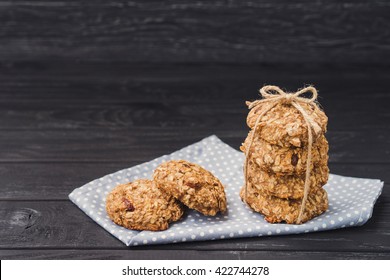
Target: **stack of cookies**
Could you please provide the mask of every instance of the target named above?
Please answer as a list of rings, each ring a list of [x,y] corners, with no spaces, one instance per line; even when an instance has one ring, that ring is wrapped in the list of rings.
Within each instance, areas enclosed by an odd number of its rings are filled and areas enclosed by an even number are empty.
[[[314,103],[300,103],[301,107],[305,112],[317,129],[312,129],[312,142],[310,172],[308,177],[309,185],[303,212],[300,214],[301,205],[304,197],[304,189],[306,177],[309,138],[307,121],[299,110],[289,102],[279,102],[264,114],[264,107],[270,105],[265,102],[258,104],[252,108],[247,117],[247,124],[251,130],[241,148],[247,157],[246,183],[240,193],[241,199],[245,202],[254,210],[261,213],[265,216],[265,220],[271,223],[285,222],[291,224],[305,222],[323,213],[328,207],[327,193],[322,187],[326,184],[329,174],[328,163],[328,143],[324,135],[327,124],[327,118],[323,111]],[[256,120],[258,125],[255,130]]]
[[[226,197],[223,185],[213,174],[197,164],[182,160],[173,160],[163,163],[158,166],[154,172],[152,180],[144,179],[140,179],[124,184],[116,186],[108,195],[106,201],[106,210],[108,215],[112,221],[119,225],[129,229],[140,230],[150,230],[154,231],[167,229],[170,223],[177,221],[183,216],[185,207],[186,206],[208,216],[214,216],[219,212],[225,212],[227,208]]]

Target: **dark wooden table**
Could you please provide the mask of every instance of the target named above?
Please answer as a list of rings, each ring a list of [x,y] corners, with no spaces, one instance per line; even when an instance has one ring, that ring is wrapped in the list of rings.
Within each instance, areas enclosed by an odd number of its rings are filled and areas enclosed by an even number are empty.
[[[79,2],[22,1],[0,3],[0,41],[0,259],[40,259],[44,258],[79,259],[194,259],[390,259],[390,96],[389,5],[378,0],[366,5],[364,0],[347,4],[334,1],[321,1],[283,5],[281,1],[241,1],[218,4],[194,4],[187,0],[179,5],[171,1],[165,6],[158,2],[145,4],[141,1],[98,1],[92,5]],[[319,89],[321,103],[329,118],[327,137],[330,145],[330,168],[332,173],[350,176],[376,178],[385,181],[384,190],[375,206],[373,217],[363,226],[308,234],[149,246],[128,248],[96,224],[68,200],[67,196],[75,188],[103,175],[144,162],[176,150],[214,134],[236,149],[247,135],[245,101],[258,98],[257,91],[263,84],[275,84],[292,91],[309,83]]]

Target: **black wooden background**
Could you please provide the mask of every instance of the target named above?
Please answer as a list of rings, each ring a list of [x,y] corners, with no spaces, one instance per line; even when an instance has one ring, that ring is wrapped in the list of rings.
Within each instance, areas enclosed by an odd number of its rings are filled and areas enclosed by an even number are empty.
[[[355,258],[386,259],[390,258],[390,168],[390,80],[390,1],[289,1],[285,0],[233,1],[0,1],[0,259],[66,258],[189,259],[193,258],[260,259],[322,259]],[[103,175],[150,160],[214,134],[237,149],[249,130],[244,123],[247,112],[244,101],[256,99],[258,89],[265,84],[275,84],[292,91],[307,84],[313,84],[319,89],[320,101],[329,117],[330,166],[331,172],[343,175],[381,179],[385,181],[384,190],[376,205],[372,219],[363,227],[299,235],[201,242],[128,248],[92,221],[67,199],[67,195],[75,188]]]

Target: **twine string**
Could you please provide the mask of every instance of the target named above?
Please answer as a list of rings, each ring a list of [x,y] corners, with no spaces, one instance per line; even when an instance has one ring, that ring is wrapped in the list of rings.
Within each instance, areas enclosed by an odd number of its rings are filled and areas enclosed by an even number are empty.
[[[297,225],[301,223],[307,200],[310,186],[310,172],[312,159],[313,131],[318,134],[321,130],[320,126],[308,115],[308,113],[302,108],[301,104],[315,104],[318,94],[316,89],[311,86],[304,88],[294,93],[287,93],[278,87],[272,85],[268,85],[260,88],[260,93],[263,98],[264,99],[256,100],[248,104],[248,108],[252,109],[266,103],[270,104],[259,112],[261,113],[256,118],[253,130],[245,155],[246,156],[244,168],[245,180],[245,200],[247,200],[248,178],[249,152],[252,146],[257,129],[261,119],[264,115],[277,105],[283,103],[288,103],[295,107],[301,114],[308,128],[308,152],[306,164],[306,168],[304,190],[304,195],[302,199],[297,221]],[[301,97],[301,95],[308,92],[312,94],[310,98]]]

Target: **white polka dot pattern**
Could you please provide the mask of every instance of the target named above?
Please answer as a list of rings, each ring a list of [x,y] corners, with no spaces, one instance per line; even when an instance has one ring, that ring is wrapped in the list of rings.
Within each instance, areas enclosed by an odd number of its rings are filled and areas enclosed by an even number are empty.
[[[270,224],[264,221],[262,215],[253,211],[240,201],[239,192],[244,180],[243,175],[243,167],[244,157],[242,153],[230,147],[215,136],[210,136],[201,141],[173,153],[134,167],[122,170],[95,180],[73,191],[69,196],[70,200],[75,204],[97,223],[128,246],[185,242],[259,236],[282,235],[330,230],[340,228],[363,225],[371,217],[374,205],[382,190],[383,182],[375,179],[364,179],[331,175],[328,183],[325,187],[329,197],[329,209],[322,215],[302,225]],[[105,200],[107,193],[118,184],[125,183],[140,178],[150,178],[155,167],[162,162],[173,159],[183,159],[197,163],[209,170],[220,179],[225,187],[228,204],[228,212],[211,218],[191,210],[187,210],[182,219],[172,224],[168,230],[157,232],[128,230],[113,223],[108,217],[105,210]]]

